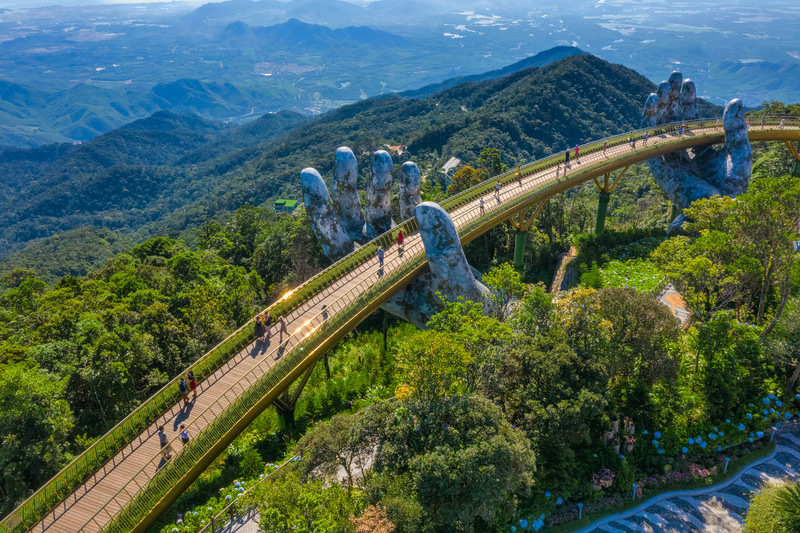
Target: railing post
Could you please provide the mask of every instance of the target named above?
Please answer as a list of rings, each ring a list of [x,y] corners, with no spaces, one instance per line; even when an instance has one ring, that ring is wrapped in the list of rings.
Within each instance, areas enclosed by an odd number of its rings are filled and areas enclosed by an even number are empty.
[[[215,518],[212,514],[211,521],[211,532],[214,533],[215,533],[216,529],[215,528]]]

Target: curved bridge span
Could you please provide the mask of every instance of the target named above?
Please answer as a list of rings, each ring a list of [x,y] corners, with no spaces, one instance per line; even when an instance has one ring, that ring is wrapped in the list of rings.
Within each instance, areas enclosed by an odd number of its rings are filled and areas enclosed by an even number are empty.
[[[95,443],[0,523],[0,533],[24,531],[51,532],[143,532],[269,404],[275,404],[279,411],[289,412],[319,358],[371,313],[427,269],[427,261],[415,220],[410,219],[350,254],[279,300],[268,309],[274,317],[285,316],[289,333],[280,339],[274,326],[271,344],[256,343],[251,321],[190,367],[199,379],[197,399],[185,405],[180,401],[176,378]],[[569,174],[556,176],[556,168],[564,152],[517,168],[448,199],[441,204],[450,214],[464,244],[517,214],[523,222],[524,210],[580,184],[676,150],[724,142],[724,132],[716,119],[683,122],[689,125],[689,132],[678,134],[679,123],[635,131],[581,146],[580,164],[573,160]],[[748,133],[751,141],[786,141],[797,161],[794,172],[800,173],[800,154],[794,142],[800,140],[800,117],[768,117],[765,125],[753,126]],[[168,462],[161,456],[157,428],[164,425],[176,455]],[[185,447],[179,442],[177,429],[182,422],[186,425],[192,440]],[[401,228],[405,235],[404,253],[398,253],[395,236]],[[375,252],[380,245],[385,249],[385,266],[380,270]],[[492,195],[497,178],[502,185],[499,201]],[[630,135],[637,140],[635,151],[627,142]],[[645,132],[651,134],[646,146],[642,145]],[[601,149],[605,140],[610,143],[605,155]],[[479,206],[479,198],[486,199],[483,213]],[[299,378],[300,383],[290,395],[290,388]]]

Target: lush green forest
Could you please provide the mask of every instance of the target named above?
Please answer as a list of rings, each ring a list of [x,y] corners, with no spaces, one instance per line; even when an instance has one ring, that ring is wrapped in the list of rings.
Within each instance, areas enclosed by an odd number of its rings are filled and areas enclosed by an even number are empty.
[[[235,129],[198,118],[161,113],[99,137],[72,150],[56,144],[51,149],[68,153],[54,156],[43,147],[30,152],[14,151],[14,156],[0,162],[0,187],[4,187],[0,251],[12,251],[34,240],[82,226],[99,226],[128,234],[137,242],[160,234],[194,243],[194,229],[209,218],[224,220],[245,203],[267,207],[277,197],[300,199],[299,170],[311,165],[330,176],[335,148],[349,144],[358,155],[364,181],[371,152],[386,145],[408,144],[408,151],[395,159],[398,164],[413,158],[430,182],[441,182],[440,166],[452,155],[461,158],[468,165],[477,166],[482,149],[489,147],[502,150],[505,165],[517,165],[587,141],[636,128],[639,122],[642,103],[655,86],[644,77],[622,66],[610,64],[590,55],[571,56],[543,68],[531,67],[499,79],[464,83],[422,99],[377,98],[350,105],[301,126],[303,118],[290,112],[270,115]],[[718,115],[721,109],[703,103],[702,115]]]

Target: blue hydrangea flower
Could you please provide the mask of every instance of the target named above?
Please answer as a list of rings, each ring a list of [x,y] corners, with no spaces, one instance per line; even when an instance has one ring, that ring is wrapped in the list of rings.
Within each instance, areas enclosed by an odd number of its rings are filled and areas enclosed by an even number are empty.
[[[625,460],[625,456],[623,455],[621,455],[619,456],[621,460]]]
[[[748,440],[751,444],[754,440],[753,437],[749,437]]]
[[[744,425],[745,424],[740,423],[737,427],[738,430],[742,431],[746,429]]]
[[[787,420],[791,418],[791,415],[788,411],[784,416]]]
[[[754,435],[754,433],[752,432],[749,433],[750,437],[753,437]]]
[[[748,414],[746,415],[748,419],[752,419],[753,417],[754,416],[750,413],[746,413]]]
[[[558,497],[556,501],[557,505],[559,505],[563,503],[563,502],[562,498]]]
[[[654,435],[656,438],[657,439],[661,438],[661,433],[657,431]]]
[[[780,424],[779,422],[774,425],[779,428],[781,427],[781,422]]]
[[[682,447],[681,451],[683,452],[681,453],[688,453],[688,449],[686,447]]]
[[[765,408],[762,412],[763,415],[767,415],[768,413],[768,412]]]
[[[715,440],[717,438],[715,434],[711,433],[709,433],[709,437],[711,440]]]
[[[770,399],[776,399],[776,396],[772,395],[774,394],[769,394],[768,397]]]
[[[773,408],[770,408],[769,411],[770,415],[771,414],[775,412]]]
[[[765,434],[761,431],[760,431],[755,434],[759,437],[757,438],[762,438],[764,435]]]
[[[644,435],[648,435],[648,431],[646,430],[644,430],[643,433]]]
[[[795,399],[800,399],[800,394],[796,394]]]
[[[763,404],[768,405],[770,402],[771,401],[767,398],[763,398],[765,399],[762,399]]]
[[[726,419],[725,422],[726,423],[730,423],[730,419]]]
[[[776,406],[778,407],[782,407],[782,402],[780,401],[776,401]]]
[[[707,447],[707,443],[703,442],[700,444],[701,448],[705,449]]]
[[[720,436],[724,436],[724,434],[721,430],[719,433]]]
[[[717,427],[715,425],[714,428],[713,428],[715,432],[718,432],[719,431]]]
[[[664,454],[665,452],[666,451],[662,449],[658,449],[658,454]]]
[[[652,442],[653,445],[657,447],[659,445],[659,441],[654,439]]]
[[[690,445],[694,444],[694,439],[690,438],[688,440],[688,444]]]
[[[548,491],[547,492],[546,490],[545,495],[548,499],[551,495],[552,494]]]

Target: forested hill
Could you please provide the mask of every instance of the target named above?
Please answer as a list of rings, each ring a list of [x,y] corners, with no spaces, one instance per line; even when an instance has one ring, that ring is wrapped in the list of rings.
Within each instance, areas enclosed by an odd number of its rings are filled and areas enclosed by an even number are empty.
[[[531,67],[495,80],[463,83],[422,99],[376,98],[345,106],[312,122],[288,113],[269,115],[238,129],[196,118],[162,113],[121,130],[116,130],[67,152],[61,144],[51,147],[59,156],[51,159],[42,150],[16,151],[11,161],[0,158],[2,252],[15,249],[33,240],[83,226],[100,226],[127,234],[137,241],[156,235],[193,237],[195,228],[211,217],[222,220],[243,204],[266,205],[277,197],[300,198],[299,175],[302,168],[312,165],[329,176],[336,147],[349,144],[359,156],[362,173],[367,167],[371,152],[389,145],[408,144],[408,152],[395,162],[414,158],[432,181],[438,179],[438,169],[449,156],[457,156],[467,164],[474,163],[484,147],[501,148],[507,165],[516,165],[583,142],[634,129],[639,123],[643,101],[656,87],[649,80],[624,66],[614,65],[590,55],[573,55],[542,68]],[[704,103],[703,115],[718,115],[721,110]]]
[[[410,98],[424,98],[466,82],[478,82],[497,79],[531,67],[542,67],[567,57],[586,53],[579,48],[571,46],[557,46],[497,70],[467,76],[463,76],[447,79],[439,83],[432,84],[416,89],[397,93],[398,96]]]

